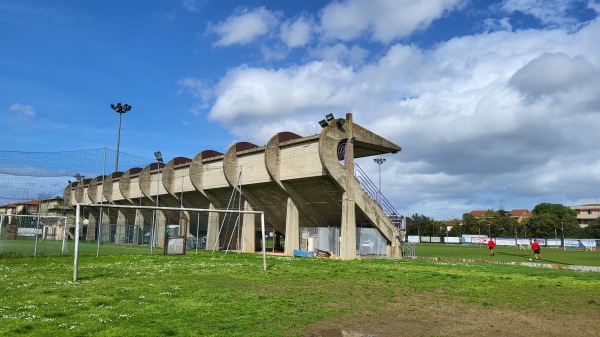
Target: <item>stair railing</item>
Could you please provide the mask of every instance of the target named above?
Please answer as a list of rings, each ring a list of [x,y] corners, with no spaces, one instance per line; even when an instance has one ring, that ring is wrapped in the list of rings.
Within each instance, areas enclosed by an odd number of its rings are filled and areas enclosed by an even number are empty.
[[[405,230],[405,223],[404,218],[392,205],[384,196],[379,189],[362,169],[355,162],[355,176],[359,181],[361,186],[370,196],[374,200],[381,206],[384,212],[388,217],[392,223],[392,225],[402,230]]]

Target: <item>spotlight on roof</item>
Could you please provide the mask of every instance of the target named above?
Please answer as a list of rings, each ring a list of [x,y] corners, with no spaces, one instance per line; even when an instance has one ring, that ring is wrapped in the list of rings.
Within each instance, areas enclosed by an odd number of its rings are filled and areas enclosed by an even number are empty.
[[[338,126],[342,126],[345,122],[345,119],[343,118],[339,118],[337,121]]]
[[[163,163],[162,153],[160,151],[156,151],[154,154],[158,163]]]
[[[329,122],[334,119],[334,117],[332,113],[328,114],[327,113],[326,118],[325,116],[327,122]]]
[[[323,128],[324,128],[328,125],[327,121],[323,119],[324,120],[319,121],[320,126]]]

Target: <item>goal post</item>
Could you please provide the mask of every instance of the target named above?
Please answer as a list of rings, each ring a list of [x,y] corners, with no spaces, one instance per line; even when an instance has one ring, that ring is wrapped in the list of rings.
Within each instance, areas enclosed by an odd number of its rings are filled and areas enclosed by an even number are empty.
[[[210,213],[247,214],[251,214],[260,215],[260,220],[262,236],[261,240],[263,263],[263,270],[267,270],[266,261],[266,240],[264,212],[260,211],[242,210],[207,209],[199,208],[173,207],[143,206],[104,204],[97,204],[77,203],[76,206],[75,227],[74,244],[74,259],[73,280],[74,282],[78,280],[78,266],[79,244],[81,221],[82,220],[81,213],[82,212],[81,207],[102,208],[108,208],[136,210],[166,211],[187,212]],[[155,233],[158,228],[154,228]]]
[[[55,216],[43,215],[39,214],[0,214],[0,253],[23,255],[27,255],[31,254],[35,257],[39,254],[67,254],[67,248],[66,241],[67,237],[68,217],[64,216]]]

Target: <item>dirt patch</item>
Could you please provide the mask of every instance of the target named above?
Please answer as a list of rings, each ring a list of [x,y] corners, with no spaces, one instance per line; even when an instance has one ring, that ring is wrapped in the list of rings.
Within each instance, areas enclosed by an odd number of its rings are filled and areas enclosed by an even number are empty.
[[[363,312],[331,321],[325,321],[314,324],[302,332],[302,336],[313,337],[367,337],[410,336],[526,336],[536,335],[551,336],[597,335],[600,330],[600,309],[589,315],[573,315],[562,313],[554,313],[551,308],[525,310],[498,309],[472,304],[466,304],[461,302],[440,300],[431,302],[421,299],[405,299],[394,303],[389,303],[375,315]]]

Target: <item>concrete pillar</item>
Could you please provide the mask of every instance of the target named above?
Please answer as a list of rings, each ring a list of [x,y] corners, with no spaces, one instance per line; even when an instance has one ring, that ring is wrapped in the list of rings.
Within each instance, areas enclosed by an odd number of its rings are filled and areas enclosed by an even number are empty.
[[[287,201],[286,224],[285,247],[284,251],[284,255],[289,256],[293,256],[293,251],[300,249],[299,232],[299,214],[298,209],[292,198],[288,197]]]
[[[342,208],[341,236],[340,251],[340,258],[343,260],[348,260],[355,259],[357,254],[356,251],[356,227],[355,206],[355,202],[348,192],[343,193]]]
[[[164,248],[165,239],[166,223],[166,217],[163,212],[164,211],[158,210],[156,210],[155,229],[156,238],[155,240],[157,247]]]
[[[116,244],[120,244],[124,242],[125,228],[125,226],[127,222],[127,218],[123,211],[122,212],[119,208],[117,215],[117,225],[114,239],[114,243]]]
[[[96,239],[96,235],[97,227],[98,220],[95,213],[89,212],[88,215],[88,223],[86,236],[86,240],[94,240]]]
[[[353,123],[352,114],[346,114],[347,124],[347,135],[348,139],[346,156],[345,161],[346,166],[344,184],[344,190],[342,204],[341,238],[340,249],[340,258],[344,260],[350,260],[357,258],[356,245],[356,216],[355,211],[356,203],[354,197],[355,192],[358,187],[354,183],[355,179],[350,179],[354,177],[354,155],[353,132]]]
[[[133,239],[133,243],[137,245],[139,245],[143,244],[143,236],[144,218],[145,220],[144,214],[140,210],[136,210],[136,217],[134,230]]]
[[[396,259],[400,259],[403,258],[402,253],[402,247],[401,243],[403,239],[403,237],[398,229],[394,229],[394,240],[388,247],[387,255],[388,257],[392,257]]]
[[[247,253],[255,253],[255,237],[256,233],[255,228],[255,214],[249,214],[245,213],[242,218],[241,243],[242,244],[241,251]],[[252,208],[246,199],[244,202],[244,210],[248,211],[252,211]]]
[[[98,234],[101,238],[101,242],[107,242],[109,239],[109,224],[111,223],[110,219],[110,215],[109,208],[102,208],[101,213],[101,223],[99,223],[100,228],[98,230]]]
[[[219,213],[215,212],[210,212],[208,215],[207,233],[206,238],[206,250],[219,250],[218,234],[219,228]],[[209,209],[215,209],[214,203],[209,205]]]

